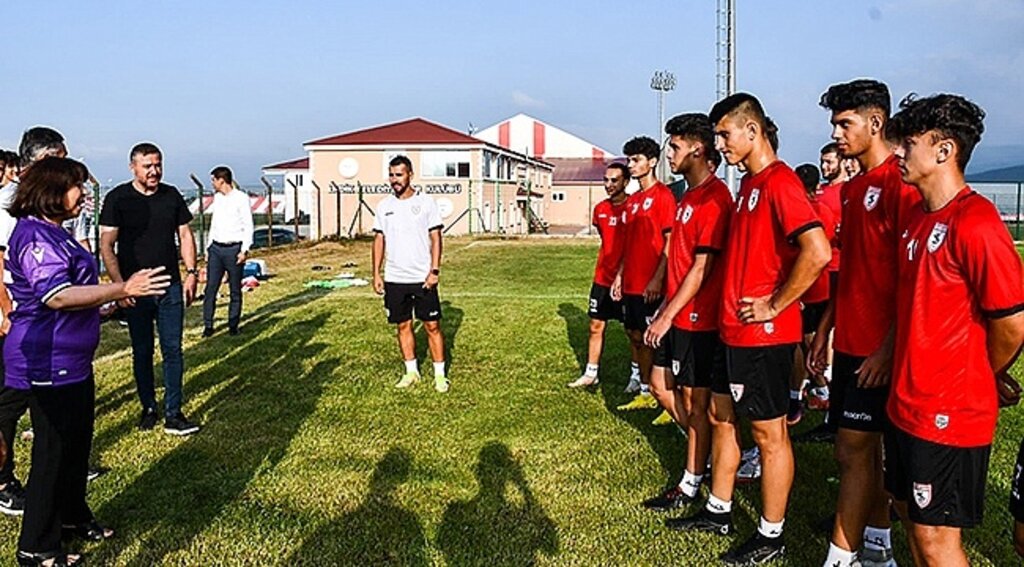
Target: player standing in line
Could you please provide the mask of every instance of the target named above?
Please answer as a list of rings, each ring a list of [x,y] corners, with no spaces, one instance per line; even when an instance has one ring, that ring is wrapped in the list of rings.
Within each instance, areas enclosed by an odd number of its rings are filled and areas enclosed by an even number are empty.
[[[710,112],[718,147],[729,164],[743,164],[747,170],[739,190],[723,258],[724,277],[719,329],[726,347],[729,395],[713,394],[712,490],[706,506],[694,516],[666,521],[670,528],[728,534],[732,529],[731,515],[733,486],[741,455],[734,432],[737,415],[749,417],[762,460],[762,514],[757,531],[745,542],[720,556],[726,564],[762,563],[783,555],[785,547],[782,535],[787,502],[794,475],[794,462],[785,419],[788,407],[788,386],[796,346],[802,339],[799,299],[823,271],[830,258],[830,245],[795,173],[776,156],[771,139],[778,135],[758,100],[748,93],[737,93],[718,102]]]
[[[596,205],[593,212],[592,223],[596,228],[601,240],[589,301],[588,314],[591,320],[589,330],[588,359],[583,375],[567,386],[571,388],[588,387],[598,384],[599,364],[604,344],[605,329],[609,320],[623,321],[622,303],[611,298],[611,286],[614,281],[621,263],[624,247],[625,213],[628,196],[625,190],[630,178],[628,167],[620,163],[612,163],[605,170],[603,182],[608,197]]]
[[[828,336],[835,327],[834,353],[828,422],[838,428],[835,451],[840,471],[840,483],[832,539],[826,564],[849,562],[864,543],[861,561],[887,565],[891,558],[890,525],[887,496],[883,488],[881,438],[885,428],[885,407],[892,364],[892,337],[896,305],[897,262],[900,226],[911,206],[920,199],[914,189],[902,182],[898,164],[885,140],[885,128],[891,106],[889,89],[881,82],[864,79],[831,86],[821,97],[821,106],[831,111],[834,138],[844,159],[856,159],[867,172],[852,179],[843,186],[843,197],[846,202],[840,234],[841,264],[837,291],[822,318],[808,357],[808,371],[821,375],[827,365]]]
[[[631,401],[618,407],[619,410],[653,409],[658,407],[658,402],[650,393],[649,386],[653,360],[653,350],[644,344],[644,334],[662,300],[667,258],[668,235],[671,230],[676,208],[676,200],[670,189],[656,178],[655,173],[660,153],[658,143],[647,136],[630,139],[623,147],[631,176],[638,181],[640,189],[629,198],[626,210],[625,252],[611,290],[612,298],[623,302],[625,329],[635,350],[640,369],[641,384],[639,394]]]
[[[923,200],[911,210],[901,232],[892,391],[886,409],[892,425],[886,433],[886,487],[892,494],[905,525],[913,558],[918,565],[969,565],[961,541],[961,530],[981,524],[988,465],[1000,398],[1012,401],[1020,390],[1007,371],[1019,354],[1024,337],[1024,267],[996,206],[965,184],[963,172],[983,131],[984,111],[958,95],[941,94],[917,100],[912,95],[901,102],[895,126],[903,141],[898,153],[903,180],[917,188]]]
[[[687,189],[680,200],[670,237],[665,300],[645,334],[645,343],[655,350],[650,388],[664,409],[670,413],[677,424],[688,429],[688,444],[685,470],[679,483],[643,503],[645,508],[662,511],[681,507],[695,498],[703,479],[711,443],[708,410],[710,403],[712,378],[716,374],[724,374],[724,349],[718,335],[718,305],[721,297],[722,271],[713,260],[724,248],[732,206],[732,197],[725,183],[716,177],[710,166],[714,159],[714,137],[709,118],[703,113],[677,115],[666,124],[665,131],[670,136],[667,156],[673,172],[686,178]]]
[[[399,154],[389,162],[389,181],[395,193],[380,201],[374,223],[375,237],[372,252],[373,285],[376,292],[383,295],[388,322],[397,326],[398,343],[405,363],[405,374],[395,386],[401,389],[412,387],[420,378],[418,363],[416,359],[412,317],[414,313],[423,324],[434,366],[434,387],[437,392],[446,393],[451,386],[445,371],[444,340],[440,327],[441,309],[438,291],[442,245],[442,223],[437,205],[431,197],[412,188],[413,166],[408,157]],[[386,255],[385,275],[381,277],[381,269]]]

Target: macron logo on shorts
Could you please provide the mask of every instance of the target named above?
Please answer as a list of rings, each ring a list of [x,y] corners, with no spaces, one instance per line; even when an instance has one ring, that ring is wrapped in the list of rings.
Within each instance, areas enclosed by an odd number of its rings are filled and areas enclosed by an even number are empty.
[[[873,418],[870,414],[863,412],[857,412],[843,411],[843,417],[854,421],[871,422]]]

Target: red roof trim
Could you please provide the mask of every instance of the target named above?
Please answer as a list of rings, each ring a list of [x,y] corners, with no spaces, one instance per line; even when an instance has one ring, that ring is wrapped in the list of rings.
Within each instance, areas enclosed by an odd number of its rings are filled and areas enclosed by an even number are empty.
[[[444,126],[429,121],[419,117],[406,120],[354,131],[307,142],[306,146],[327,145],[366,145],[395,144],[444,144],[475,145],[484,144],[481,140]]]
[[[309,169],[309,157],[303,157],[271,165],[265,166],[262,168],[263,170],[280,169],[297,169],[295,170]]]

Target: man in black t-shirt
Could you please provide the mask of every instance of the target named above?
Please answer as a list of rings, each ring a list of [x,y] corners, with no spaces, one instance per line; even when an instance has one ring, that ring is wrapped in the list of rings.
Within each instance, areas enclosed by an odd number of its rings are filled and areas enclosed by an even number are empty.
[[[189,421],[181,411],[183,366],[182,341],[185,308],[194,299],[197,285],[196,248],[193,234],[189,226],[192,217],[183,198],[175,187],[162,183],[162,155],[158,147],[149,143],[139,143],[130,152],[130,168],[135,179],[116,187],[106,195],[100,218],[102,259],[113,282],[122,282],[140,269],[163,266],[171,277],[171,285],[163,296],[123,300],[118,303],[125,311],[132,343],[133,367],[139,398],[143,407],[139,428],[145,430],[152,429],[158,421],[153,377],[154,320],[158,331],[162,356],[165,393],[165,432],[174,435],[189,435],[198,431],[199,426]],[[176,236],[187,275],[182,282],[178,265],[179,253]]]

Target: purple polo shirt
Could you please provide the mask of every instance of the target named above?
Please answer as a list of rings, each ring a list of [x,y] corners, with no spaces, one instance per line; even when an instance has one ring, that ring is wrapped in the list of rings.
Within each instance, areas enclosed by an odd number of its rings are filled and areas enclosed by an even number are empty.
[[[6,371],[5,382],[8,387],[25,390],[33,386],[61,386],[85,380],[91,375],[93,357],[99,341],[100,321],[98,308],[79,310],[54,310],[44,304],[58,292],[73,285],[94,285],[99,282],[95,259],[64,228],[34,217],[27,217],[18,220],[8,244],[6,265],[13,281],[7,286],[16,307],[11,315],[11,329],[4,344],[3,353]]]

